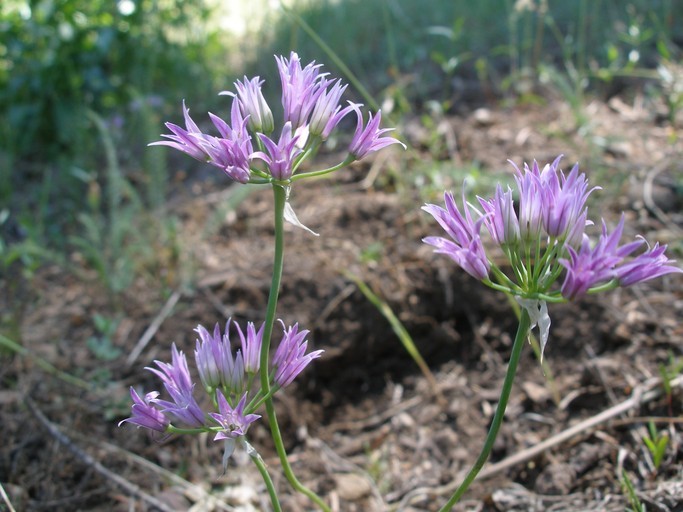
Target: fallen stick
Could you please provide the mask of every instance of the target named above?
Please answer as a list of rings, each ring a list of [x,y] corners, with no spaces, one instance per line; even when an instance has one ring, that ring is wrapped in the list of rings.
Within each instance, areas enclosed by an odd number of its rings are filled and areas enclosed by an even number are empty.
[[[98,446],[110,453],[116,454],[127,459],[127,460],[155,473],[158,476],[182,488],[186,495],[190,494],[193,498],[198,497],[203,500],[208,501],[219,510],[230,511],[235,509],[220,499],[210,494],[199,485],[194,484],[174,473],[160,466],[153,462],[111,443],[104,441],[99,441]],[[96,441],[89,440],[90,444]]]
[[[613,406],[594,416],[578,423],[536,445],[522,451],[498,462],[484,467],[477,478],[478,481],[491,477],[511,467],[534,458],[550,448],[560,444],[577,435],[584,434],[589,430],[643,404],[651,401],[661,396],[663,391],[660,378],[651,378],[636,389],[630,398]],[[408,506],[414,498],[423,498],[427,496],[452,494],[462,479],[462,475],[458,475],[451,483],[437,488],[416,488],[405,495],[397,506],[395,510],[401,510]],[[671,388],[683,386],[683,375],[669,381]]]
[[[604,411],[573,426],[537,444],[498,462],[485,467],[479,475],[479,479],[487,478],[492,476],[520,463],[531,459],[550,448],[562,443],[576,435],[581,434],[621,414],[659,397],[662,393],[662,388],[657,386],[661,383],[661,379],[655,378],[641,385],[649,390],[640,393],[636,392],[628,399],[609,408]],[[679,376],[670,382],[672,388],[683,384],[683,376]]]
[[[161,310],[148,327],[139,340],[134,348],[129,355],[126,361],[127,367],[131,367],[151,340],[167,317],[171,314],[173,308],[181,297],[182,293],[179,288],[173,292]]]
[[[144,501],[149,505],[163,512],[173,512],[173,510],[167,505],[156,498],[148,494],[136,485],[108,469],[80,448],[66,435],[59,430],[42,412],[29,396],[24,396],[24,402],[30,411],[57,441],[65,447],[77,457],[104,477],[131,495],[136,497]]]

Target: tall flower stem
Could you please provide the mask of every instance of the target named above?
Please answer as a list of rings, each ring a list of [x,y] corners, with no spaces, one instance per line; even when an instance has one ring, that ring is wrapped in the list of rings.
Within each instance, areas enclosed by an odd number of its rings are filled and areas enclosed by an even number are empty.
[[[467,490],[476,477],[488,458],[492,449],[502,423],[516,373],[517,368],[521,353],[530,328],[530,318],[528,312],[523,308],[519,320],[519,325],[513,345],[511,354],[499,401],[494,416],[493,420],[481,452],[466,477],[448,501],[440,510],[440,512],[448,512],[457,503]]]
[[[264,330],[260,358],[260,379],[262,392],[266,396],[265,405],[271,433],[285,476],[293,488],[313,501],[325,512],[330,512],[330,509],[319,496],[299,482],[290,466],[277,419],[272,396],[270,392],[269,367],[269,353],[283,269],[284,255],[284,211],[286,200],[286,190],[282,186],[273,184],[274,198],[274,232],[275,244],[271,286],[267,305]]]
[[[274,512],[280,512],[282,511],[274,484],[267,470],[265,463],[259,454],[252,456],[252,459],[262,477],[265,484],[270,497]]]

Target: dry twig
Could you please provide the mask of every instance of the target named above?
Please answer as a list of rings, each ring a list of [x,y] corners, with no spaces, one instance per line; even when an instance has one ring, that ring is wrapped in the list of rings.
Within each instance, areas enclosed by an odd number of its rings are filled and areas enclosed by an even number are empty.
[[[478,480],[486,479],[498,474],[518,464],[525,462],[566,441],[577,435],[584,435],[599,425],[655,399],[662,395],[661,379],[654,378],[648,380],[635,390],[630,398],[607,409],[598,414],[579,423],[531,447],[498,462],[485,467],[478,476]],[[406,494],[398,505],[397,510],[405,509],[415,498],[427,495],[447,495],[453,493],[462,479],[461,474],[450,483],[438,488],[417,488]],[[670,381],[671,388],[683,386],[683,375]]]
[[[86,464],[91,467],[105,478],[132,495],[144,501],[149,505],[163,512],[174,512],[167,505],[156,498],[146,493],[136,485],[108,469],[80,448],[67,436],[58,429],[42,412],[29,396],[25,395],[24,402],[30,411],[49,433],[61,444]]]
[[[176,289],[155,318],[143,334],[132,351],[125,362],[128,367],[132,366],[146,346],[151,340],[167,317],[171,314],[174,307],[182,295],[181,289]]]

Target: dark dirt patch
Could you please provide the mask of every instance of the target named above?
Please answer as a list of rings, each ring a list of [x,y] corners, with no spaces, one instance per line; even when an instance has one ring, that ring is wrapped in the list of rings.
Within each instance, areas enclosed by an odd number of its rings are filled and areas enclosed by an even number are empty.
[[[291,200],[302,222],[322,235],[319,239],[293,227],[287,233],[287,253],[279,316],[310,330],[313,345],[326,351],[276,403],[295,471],[302,481],[324,495],[339,510],[436,510],[452,490],[452,482],[476,459],[496,404],[517,320],[504,297],[482,286],[419,242],[424,235],[439,231],[418,209],[424,198],[416,191],[400,194],[364,182],[369,168],[361,165],[334,178],[296,186]],[[268,290],[272,252],[269,190],[255,192],[219,223],[217,231],[204,232],[217,207],[234,189],[206,191],[200,182],[197,195],[174,200],[174,211],[182,220],[183,241],[193,257],[185,272],[190,285],[135,363],[126,365],[126,358],[172,293],[139,281],[118,302],[120,324],[112,340],[123,354],[112,362],[96,359],[85,343],[94,333],[92,314],[112,314],[111,304],[100,288],[47,266],[28,284],[3,275],[3,311],[22,313],[18,331],[25,349],[91,384],[85,390],[46,374],[32,358],[2,355],[0,478],[18,510],[137,510],[154,509],[124,490],[85,459],[64,448],[36,417],[36,409],[93,459],[175,510],[215,510],[206,492],[242,511],[266,508],[265,494],[255,469],[239,454],[225,475],[220,474],[221,447],[206,438],[182,438],[161,444],[152,443],[144,433],[115,423],[127,415],[129,385],[158,389],[158,382],[142,367],[169,357],[171,341],[190,353],[196,324],[212,325],[227,318],[261,321]],[[551,308],[551,339],[545,354],[555,380],[549,384],[531,350],[525,350],[505,422],[490,463],[497,463],[650,388],[670,353],[680,358],[683,345],[681,277],[673,276],[642,286]],[[446,120],[453,142],[449,155],[454,165],[476,159],[487,172],[505,172],[505,159],[550,161],[560,152],[566,153],[565,168],[578,159],[593,181],[605,187],[592,212],[615,222],[619,211],[627,210],[629,237],[641,232],[647,239],[680,245],[682,222],[679,197],[669,185],[680,181],[683,146],[671,127],[659,125],[649,105],[615,100],[589,105],[590,131],[575,129],[571,112],[554,101],[544,107],[503,109]],[[457,510],[506,511],[623,511],[627,505],[619,480],[624,467],[649,510],[683,510],[680,386],[667,398],[654,398],[475,484]],[[343,274],[345,270],[360,276],[399,314],[434,373],[446,404],[440,404],[382,316]],[[264,424],[255,424],[250,437],[272,469],[287,511],[308,510],[311,504],[291,492],[282,477]],[[649,416],[659,418],[658,428],[671,437],[664,463],[655,474],[641,439]],[[141,464],[131,454],[139,455],[199,486],[193,489]],[[420,154],[420,130],[408,130],[415,155]],[[402,154],[391,153],[384,165],[397,167]]]

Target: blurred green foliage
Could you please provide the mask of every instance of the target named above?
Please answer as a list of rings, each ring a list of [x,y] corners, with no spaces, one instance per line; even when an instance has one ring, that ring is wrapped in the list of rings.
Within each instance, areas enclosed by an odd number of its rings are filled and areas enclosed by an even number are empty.
[[[483,0],[476,2],[444,0],[343,0],[293,0],[287,3],[294,16],[286,16],[274,11],[259,34],[262,58],[255,61],[252,72],[270,79],[278,79],[268,69],[266,56],[283,53],[295,48],[305,61],[316,59],[334,73],[339,73],[324,50],[306,32],[303,23],[311,27],[372,93],[392,96],[397,88],[410,100],[399,105],[418,107],[427,101],[445,99],[460,94],[464,102],[471,99],[463,89],[463,81],[478,82],[482,91],[522,93],[538,79],[539,65],[552,66],[566,74],[576,73],[584,81],[596,86],[614,87],[613,79],[643,69],[655,70],[663,47],[672,48],[683,41],[683,26],[675,21],[683,18],[683,3],[670,0],[578,0],[567,2],[544,0]]]
[[[122,107],[141,108],[133,103],[148,94],[160,95],[170,90],[178,91],[197,87],[209,67],[201,58],[204,38],[194,41],[173,35],[189,33],[185,30],[192,20],[205,20],[210,11],[199,2],[141,0],[127,2],[107,0],[48,0],[34,1],[4,0],[0,14],[0,108],[7,122],[3,136],[3,150],[9,150],[17,157],[38,161],[82,153],[87,140],[88,121],[85,115],[87,108],[100,112],[113,112]]]
[[[216,96],[217,78],[224,73],[223,42],[217,29],[209,29],[212,10],[205,1],[159,0],[4,0],[0,3],[0,186],[0,268],[38,258],[50,259],[50,250],[36,251],[35,246],[53,249],[60,253],[77,248],[91,261],[95,252],[104,250],[102,242],[86,248],[82,240],[92,241],[94,232],[109,240],[115,216],[132,223],[142,212],[163,210],[168,179],[164,153],[146,148],[164,130],[162,116],[178,111],[183,97],[201,109]],[[121,252],[123,239],[110,240],[107,250]],[[139,226],[129,225],[126,232],[140,232]]]

